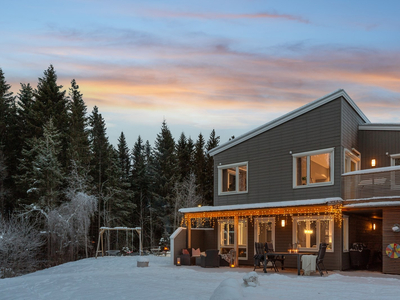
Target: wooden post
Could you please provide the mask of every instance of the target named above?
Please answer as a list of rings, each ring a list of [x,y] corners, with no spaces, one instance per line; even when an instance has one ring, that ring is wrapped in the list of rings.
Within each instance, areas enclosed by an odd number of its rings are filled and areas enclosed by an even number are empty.
[[[188,226],[187,224],[188,241],[188,249],[192,248],[191,247],[191,219],[189,218],[188,217],[187,222]]]
[[[239,254],[239,246],[238,242],[239,236],[238,238],[239,224],[239,220],[238,216],[234,216],[234,248],[236,252],[235,261],[235,266],[237,267],[239,266],[239,262],[238,258]]]
[[[101,241],[102,253],[102,257],[104,257],[104,245],[103,241],[104,229],[101,231]]]

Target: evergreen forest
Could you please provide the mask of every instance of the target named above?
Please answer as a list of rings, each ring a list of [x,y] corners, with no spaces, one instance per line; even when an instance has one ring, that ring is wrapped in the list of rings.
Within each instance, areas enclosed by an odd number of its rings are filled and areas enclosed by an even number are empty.
[[[164,119],[153,146],[139,136],[133,146],[127,144],[124,132],[119,136],[117,148],[111,144],[107,136],[105,121],[97,106],[89,113],[77,83],[73,78],[67,90],[57,83],[57,73],[51,64],[39,79],[36,88],[29,83],[21,83],[19,91],[15,96],[0,67],[0,277],[10,277],[41,268],[94,255],[100,227],[142,227],[142,247],[146,249],[168,243],[169,237],[181,223],[180,208],[201,205],[212,205],[213,195],[213,159],[206,152],[219,145],[219,139],[214,130],[205,138],[201,133],[194,140],[183,133],[177,138],[173,137]]]

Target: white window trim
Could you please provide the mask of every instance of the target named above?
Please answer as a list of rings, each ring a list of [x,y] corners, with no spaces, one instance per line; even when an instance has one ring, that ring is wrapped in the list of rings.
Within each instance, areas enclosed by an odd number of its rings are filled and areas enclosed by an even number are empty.
[[[326,149],[304,152],[300,153],[292,154],[293,160],[293,188],[296,189],[316,187],[334,185],[334,149],[336,148],[326,148]],[[330,175],[331,181],[327,182],[317,183],[309,183],[310,161],[310,156],[315,155],[321,154],[325,154],[327,153],[331,153],[330,158]],[[297,185],[297,158],[300,157],[304,157],[302,156],[307,156],[307,183],[304,185]]]
[[[320,221],[323,220],[328,220],[330,221],[329,226],[331,227],[330,230],[332,229],[332,249],[326,249],[326,252],[334,252],[334,218],[331,216],[313,216],[309,217],[307,216],[299,216],[297,217],[293,217],[292,236],[292,241],[293,245],[297,243],[297,222],[300,221],[316,221],[317,223],[317,227],[316,225],[317,230],[316,235],[316,243],[317,247],[315,248],[311,248],[303,247],[299,248],[299,251],[316,252],[318,252],[319,248],[320,240],[320,231],[319,233],[320,227]]]
[[[218,238],[218,249],[220,253],[221,245],[221,234],[220,236],[221,228],[221,223],[225,223],[226,222],[232,224],[234,224],[234,220],[232,219],[219,219],[218,222],[218,234],[217,232]],[[246,221],[247,227],[246,225],[247,232],[246,237],[247,235],[246,248],[245,246],[246,252],[246,257],[239,257],[239,253],[236,253],[236,256],[237,255],[239,260],[248,260],[248,248],[249,234],[248,236],[249,228],[249,220],[246,219]],[[234,245],[233,243],[232,247],[228,246],[222,246],[222,248],[230,248],[234,249]],[[239,249],[244,249],[244,247],[243,246],[239,246]]]
[[[400,185],[396,185],[395,182],[395,172],[392,171],[391,174],[391,189],[394,190],[400,190]],[[400,158],[400,154],[391,154],[390,157],[390,164],[391,166],[395,166],[395,159]]]
[[[344,253],[349,252],[350,245],[349,244],[349,216],[347,215],[343,215],[343,250]],[[346,230],[347,232],[346,236],[344,232]],[[345,245],[347,244],[347,249],[345,249]]]
[[[259,242],[258,237],[258,224],[261,222],[271,222],[272,224],[272,241],[274,249],[275,249],[275,217],[257,217],[259,218],[254,218],[254,238],[255,236],[254,242]],[[255,252],[255,244],[254,246],[254,254]]]
[[[223,165],[218,166],[218,195],[230,195],[243,194],[248,193],[249,188],[248,183],[248,177],[249,172],[248,163],[247,161],[245,162]],[[222,170],[229,168],[236,168],[236,191],[222,192]],[[246,191],[238,191],[239,187],[239,171],[237,167],[245,165],[246,167]]]
[[[356,163],[356,171],[361,170],[361,154],[359,155],[356,154],[352,151],[346,148],[344,150],[343,170],[343,174],[347,172],[345,172],[346,168],[346,157],[350,157],[350,159]]]

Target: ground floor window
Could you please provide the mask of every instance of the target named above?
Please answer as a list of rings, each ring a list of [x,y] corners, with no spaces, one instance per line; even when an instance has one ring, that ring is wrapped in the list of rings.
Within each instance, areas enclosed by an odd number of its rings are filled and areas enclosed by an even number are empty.
[[[254,227],[255,242],[263,243],[264,244],[268,242],[273,244],[275,248],[275,218],[271,217],[273,218],[255,218]]]
[[[219,239],[219,249],[221,254],[227,254],[232,249],[234,249],[235,242],[234,239],[234,219],[226,219],[224,220],[220,220],[218,224],[219,228],[218,241]],[[248,243],[248,224],[247,220],[239,220],[238,229],[238,242],[237,240],[239,250],[238,257],[241,260],[247,260],[247,255],[248,251],[247,247]]]
[[[293,230],[293,244],[297,245],[300,250],[307,251],[318,251],[319,244],[323,242],[327,243],[327,251],[332,253],[333,248],[334,222],[332,218],[325,216],[316,216],[314,217],[294,217]]]

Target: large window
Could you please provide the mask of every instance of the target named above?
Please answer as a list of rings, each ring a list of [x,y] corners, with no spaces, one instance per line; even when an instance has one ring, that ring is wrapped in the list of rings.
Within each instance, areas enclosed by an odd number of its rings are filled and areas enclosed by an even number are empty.
[[[268,242],[274,243],[272,244],[275,245],[275,218],[273,217],[266,217],[264,218],[255,218],[254,226],[255,242],[259,242],[264,244]]]
[[[391,188],[394,189],[400,189],[400,171],[391,171]],[[391,162],[391,166],[400,166],[400,154],[392,154],[391,156],[390,154]]]
[[[234,220],[230,219],[224,220],[219,220],[219,232],[218,236],[219,244],[219,249],[221,254],[227,254],[232,249],[234,249],[235,242],[234,239]],[[247,220],[239,220],[238,229],[238,245],[239,249],[238,258],[242,260],[247,260],[248,228]]]
[[[219,174],[218,178],[219,186],[219,194],[227,194],[242,193],[247,192],[248,188],[248,166],[247,162],[242,162],[244,163],[230,164],[231,165],[218,166]]]
[[[297,245],[300,250],[307,251],[318,251],[319,247],[319,244],[323,242],[327,243],[327,251],[332,253],[333,249],[333,242],[334,222],[332,218],[323,216],[316,217],[294,217],[293,230],[293,244]]]
[[[329,148],[315,151],[293,154],[293,187],[296,188],[311,187],[315,187],[325,185],[332,185],[334,182],[333,176],[334,178],[334,148]]]

